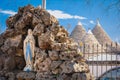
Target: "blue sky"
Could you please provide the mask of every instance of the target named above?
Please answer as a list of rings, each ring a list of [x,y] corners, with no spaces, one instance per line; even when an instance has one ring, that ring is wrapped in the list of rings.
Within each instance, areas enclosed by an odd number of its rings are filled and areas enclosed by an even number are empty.
[[[114,7],[113,7],[108,10],[108,6],[117,1],[119,0],[47,0],[47,10],[52,14],[56,16],[60,22],[60,24],[67,28],[68,24],[72,25],[71,26],[69,30],[69,34],[73,30],[79,19],[87,31],[89,27],[90,28],[93,29],[93,27],[95,27],[97,17],[98,18],[99,18],[101,24],[104,29],[113,40],[119,40],[120,42],[120,22],[119,24],[120,17],[119,19],[120,15],[117,13],[117,9]],[[31,4],[36,7],[36,6],[41,5],[42,1],[40,0],[3,0],[2,2],[1,0],[0,11],[0,26],[3,32],[6,28],[6,19],[10,16],[16,13],[18,9],[20,6],[24,6],[28,4]]]

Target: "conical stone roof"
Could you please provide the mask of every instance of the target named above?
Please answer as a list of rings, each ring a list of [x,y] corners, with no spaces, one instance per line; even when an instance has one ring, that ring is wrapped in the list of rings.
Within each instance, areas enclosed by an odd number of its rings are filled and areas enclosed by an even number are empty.
[[[95,37],[96,37],[100,44],[107,44],[105,43],[110,44],[111,44],[112,40],[110,38],[101,26],[98,20],[97,19],[97,24],[96,25],[93,29],[92,31]]]
[[[70,38],[72,38],[77,42],[79,43],[84,35],[86,34],[86,31],[82,25],[80,21],[78,23],[72,32],[70,36],[72,37]]]
[[[85,43],[85,52],[91,53],[94,52],[100,52],[101,50],[101,45],[93,34],[91,30],[88,30],[88,31],[84,37],[81,39],[83,40],[81,40],[84,45]]]
[[[88,30],[88,31],[84,37],[82,38],[82,42],[86,44],[99,44],[98,40],[97,40],[91,31],[92,30]]]

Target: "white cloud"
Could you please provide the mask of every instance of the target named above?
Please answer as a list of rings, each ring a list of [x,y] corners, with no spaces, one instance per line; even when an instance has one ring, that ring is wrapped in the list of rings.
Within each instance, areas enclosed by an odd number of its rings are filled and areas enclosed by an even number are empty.
[[[72,15],[67,13],[62,12],[64,11],[56,10],[47,10],[50,14],[54,16],[58,19],[82,19],[80,20],[84,19],[88,19],[85,17],[76,15]],[[10,10],[4,10],[0,9],[0,13],[11,15],[15,15],[17,12]]]
[[[94,24],[96,23],[92,20],[90,20],[89,23]]]
[[[67,13],[62,12],[64,11],[56,10],[47,10],[48,12],[54,16],[59,19],[82,19],[80,20],[84,19],[88,19],[85,17],[76,15],[72,15]]]
[[[15,15],[17,12],[10,10],[4,10],[0,9],[0,13],[11,15]]]

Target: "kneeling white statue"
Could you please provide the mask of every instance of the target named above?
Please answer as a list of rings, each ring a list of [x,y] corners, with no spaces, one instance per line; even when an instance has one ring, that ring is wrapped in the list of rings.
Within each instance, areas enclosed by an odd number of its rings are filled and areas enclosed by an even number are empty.
[[[33,66],[34,62],[33,64],[34,60],[34,56],[36,56],[34,54],[35,42],[34,38],[32,34],[32,30],[30,28],[28,31],[28,34],[24,41],[24,47],[23,48],[24,52],[24,56],[26,64],[25,68],[24,66],[24,71],[33,71]]]

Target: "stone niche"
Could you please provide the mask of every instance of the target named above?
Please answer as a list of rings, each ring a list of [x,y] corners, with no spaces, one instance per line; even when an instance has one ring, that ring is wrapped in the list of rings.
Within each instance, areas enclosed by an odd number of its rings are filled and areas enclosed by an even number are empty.
[[[78,49],[78,44],[71,39],[68,35],[69,35],[67,31],[66,31],[62,25],[61,27],[57,19],[52,15],[46,11],[46,10],[39,7],[36,7],[36,8],[30,5],[26,5],[28,6],[21,7],[19,8],[18,13],[8,18],[6,22],[7,26],[7,30],[0,35],[0,80],[94,80],[92,74],[91,75],[88,66],[85,61],[86,61],[80,53]],[[23,42],[27,34],[28,29],[32,29],[34,38],[35,38],[35,50],[34,67],[34,71],[30,72],[24,72],[23,69],[25,66],[25,62],[23,52]]]

